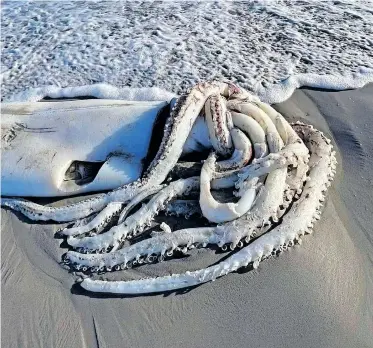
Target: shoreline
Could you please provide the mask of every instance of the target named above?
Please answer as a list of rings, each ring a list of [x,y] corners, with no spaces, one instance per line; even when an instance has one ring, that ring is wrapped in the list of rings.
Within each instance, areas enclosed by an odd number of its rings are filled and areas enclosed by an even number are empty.
[[[97,84],[65,87],[52,86],[48,86],[33,88],[17,93],[3,101],[6,102],[35,102],[40,101],[45,98],[57,99],[62,98],[85,98],[90,97],[104,99],[113,99],[131,101],[166,101],[170,102],[173,98],[178,97],[176,93],[170,92],[158,87],[142,87],[138,88],[126,87],[118,87],[104,83]],[[271,104],[276,104],[284,102],[291,97],[296,89],[313,89],[327,91],[341,91],[361,88],[373,82],[373,69],[370,69],[361,67],[359,72],[347,72],[342,75],[321,74],[307,73],[291,75],[281,82],[271,85],[265,89],[262,85],[251,92],[259,96],[262,101]]]

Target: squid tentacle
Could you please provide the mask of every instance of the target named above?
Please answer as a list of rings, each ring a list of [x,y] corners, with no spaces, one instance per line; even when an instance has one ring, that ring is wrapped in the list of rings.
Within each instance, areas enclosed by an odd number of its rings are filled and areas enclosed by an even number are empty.
[[[271,153],[279,151],[275,148],[283,148],[284,143],[279,135],[275,125],[271,118],[261,109],[252,103],[244,102],[228,101],[227,103],[228,107],[234,110],[249,116],[258,122],[263,129],[266,135],[268,146]]]
[[[233,128],[230,132],[234,146],[234,151],[230,159],[220,161],[216,163],[216,169],[220,171],[225,170],[232,170],[240,168],[247,164],[250,160],[252,156],[252,147],[250,139],[241,131],[237,128]]]
[[[132,209],[141,202],[145,199],[159,192],[164,186],[160,185],[156,185],[156,186],[145,191],[144,191],[138,195],[132,200],[127,204],[120,214],[118,221],[118,225],[124,222],[126,218]]]
[[[252,262],[254,269],[258,267],[260,261],[270,256],[273,252],[282,251],[296,242],[306,233],[310,233],[314,221],[318,219],[319,212],[326,188],[332,179],[334,174],[333,168],[336,162],[332,148],[321,133],[308,127],[308,135],[315,143],[308,142],[311,149],[311,167],[309,175],[311,180],[306,182],[303,192],[299,200],[294,203],[289,213],[285,215],[281,224],[225,260],[214,266],[192,272],[162,277],[129,281],[108,281],[94,280],[87,278],[82,281],[81,286],[90,291],[129,294],[136,294],[160,292],[188,287],[210,281],[246,266]]]
[[[240,200],[236,203],[221,203],[216,201],[210,192],[211,188],[210,182],[215,170],[215,161],[216,159],[213,153],[205,162],[202,168],[201,174],[200,191],[200,200],[199,200],[202,213],[208,220],[216,223],[220,223],[236,219],[246,213],[251,207],[254,201],[256,193],[256,180],[250,188],[247,187]]]
[[[198,246],[216,245],[224,250],[238,248],[242,249],[220,263],[200,270],[151,279],[128,281],[107,281],[84,279],[81,284],[83,288],[92,291],[135,294],[173,290],[203,283],[217,278],[252,263],[254,268],[258,268],[259,262],[300,242],[304,233],[311,233],[314,222],[320,218],[320,209],[327,189],[336,171],[336,158],[330,140],[312,127],[299,123],[290,125],[280,113],[251,94],[230,83],[209,82],[198,84],[177,100],[166,123],[161,145],[154,159],[142,178],[114,190],[71,205],[58,208],[43,206],[21,199],[4,198],[1,204],[21,212],[35,220],[67,221],[90,217],[61,232],[67,236],[67,242],[76,250],[67,252],[65,260],[78,270],[95,272],[99,270],[125,269],[133,264],[164,259],[175,251],[185,252],[189,249]],[[179,169],[175,168],[194,124],[203,110],[205,118],[211,145],[216,154],[231,157],[217,162],[214,152],[200,165],[196,163]],[[159,226],[162,231],[152,232],[151,237],[126,246],[123,241],[142,232],[162,209],[165,213],[190,215],[199,211],[214,226],[183,229],[172,232],[171,227],[164,222]],[[174,200],[188,195],[192,191],[199,196],[199,202]],[[229,189],[214,193],[212,189],[231,188],[239,190],[232,193],[240,198],[235,199]],[[118,224],[107,231],[100,234],[119,215]],[[146,200],[150,201],[129,216],[133,208]],[[172,182],[179,171],[184,178]]]
[[[265,156],[268,152],[265,136],[265,133],[262,127],[252,118],[246,115],[237,112],[231,111],[231,114],[234,126],[238,128],[247,134],[253,145],[254,150],[255,158],[260,158]]]
[[[200,83],[193,87],[189,94],[178,99],[172,110],[168,121],[165,126],[165,135],[155,158],[143,178],[129,184],[120,187],[106,194],[99,194],[92,198],[83,200],[76,203],[60,207],[50,207],[37,204],[21,199],[3,198],[1,204],[7,206],[14,210],[19,211],[32,220],[51,220],[59,222],[66,222],[83,218],[93,213],[102,210],[109,202],[121,202],[126,203],[143,190],[161,184],[166,178],[180,157],[185,142],[196,119],[203,108],[208,97],[221,93],[224,97],[229,98],[256,100],[257,98],[253,97],[247,92],[237,89],[226,83],[212,82]]]
[[[93,220],[86,224],[63,229],[60,233],[67,236],[74,236],[79,235],[93,231],[97,234],[103,231],[108,224],[112,221],[114,217],[119,215],[118,225],[122,223],[129,211],[135,206],[149,196],[155,194],[164,186],[158,185],[151,189],[144,191],[138,195],[123,209],[123,203],[117,202],[113,202],[108,204]]]
[[[205,107],[205,116],[210,137],[211,142],[213,147],[218,154],[223,155],[227,155],[231,153],[233,146],[228,121],[226,116],[228,112],[223,97],[220,95],[212,95],[206,100]]]
[[[286,174],[286,168],[271,172],[268,177],[265,185],[258,195],[253,208],[247,215],[230,223],[214,228],[203,229],[199,228],[176,231],[167,236],[163,236],[161,240],[156,237],[134,244],[137,246],[130,250],[137,250],[130,255],[126,253],[128,250],[126,247],[109,254],[83,254],[72,251],[67,252],[66,257],[70,262],[92,267],[96,266],[100,267],[110,260],[110,267],[117,265],[122,264],[124,259],[127,262],[133,261],[131,257],[144,256],[149,256],[157,253],[158,249],[152,248],[152,245],[164,245],[166,238],[170,244],[166,246],[165,250],[173,245],[175,248],[182,246],[178,240],[178,236],[180,235],[179,239],[187,244],[192,244],[197,242],[203,244],[216,244],[222,247],[226,244],[233,243],[234,248],[241,239],[249,236],[260,227],[264,225],[271,217],[277,214],[277,210],[282,201],[285,184]],[[208,231],[208,234],[200,232]],[[282,182],[284,185],[277,185]]]
[[[164,188],[150,200],[148,204],[146,204],[135,213],[127,218],[124,222],[119,225],[113,227],[107,232],[91,237],[76,238],[72,237],[67,239],[68,244],[76,248],[82,248],[86,250],[105,250],[112,246],[115,246],[128,236],[130,233],[137,234],[158,214],[160,210],[164,210],[166,205],[172,198],[186,194],[191,190],[198,188],[200,178],[196,177],[186,179],[181,179],[172,183],[168,186]]]
[[[85,251],[101,250],[106,251],[111,247],[116,247],[126,238],[130,235],[137,235],[143,231],[146,225],[150,223],[153,218],[161,211],[166,209],[167,203],[176,197],[187,195],[190,191],[198,189],[200,182],[200,177],[192,177],[185,179],[180,179],[172,183],[160,190],[156,187],[159,192],[145,205],[119,225],[113,227],[107,232],[93,236],[79,238],[71,237],[67,239],[67,243],[71,246],[76,248],[80,248]],[[215,180],[214,187],[218,189],[222,187],[230,187],[234,186],[234,181],[230,180],[225,181],[223,177],[222,179]],[[139,203],[136,199],[134,203]],[[146,196],[142,194],[141,197]],[[153,194],[155,191],[151,191]]]
[[[70,227],[72,228],[66,228],[60,231],[60,233],[66,236],[74,236],[86,233],[93,231],[98,234],[107,226],[107,224],[111,222],[113,218],[119,214],[123,207],[123,203],[117,202],[112,202],[107,205],[102,211],[97,214],[95,218],[86,224]]]
[[[261,176],[266,174],[276,169],[286,167],[290,165],[297,166],[299,162],[307,162],[308,158],[308,149],[302,144],[297,143],[293,144],[289,144],[282,150],[277,153],[272,153],[263,158],[254,161],[249,165],[239,170],[237,174],[238,178],[239,178],[235,184],[236,188],[239,188],[245,180],[257,176]]]

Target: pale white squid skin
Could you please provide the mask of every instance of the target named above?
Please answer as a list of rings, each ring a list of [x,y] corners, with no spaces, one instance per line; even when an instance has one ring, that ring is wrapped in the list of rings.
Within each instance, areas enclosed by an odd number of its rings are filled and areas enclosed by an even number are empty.
[[[211,188],[210,182],[211,182],[215,169],[215,163],[216,159],[214,155],[210,155],[208,159],[205,161],[201,171],[200,194],[200,199],[199,201],[203,216],[207,218],[210,222],[220,223],[236,219],[246,213],[251,207],[254,201],[256,194],[256,187],[257,179],[252,183],[251,188],[247,188],[240,199],[237,203],[221,203],[216,201],[210,192]]]
[[[168,236],[159,236],[137,243],[130,247],[123,248],[113,253],[103,254],[83,254],[72,251],[67,252],[67,259],[74,263],[89,267],[102,267],[107,266],[112,267],[130,262],[135,258],[146,257],[153,254],[164,253],[168,250],[172,250],[178,247],[185,247],[190,246],[197,242],[203,244],[216,244],[222,247],[228,243],[232,243],[234,248],[239,242],[243,238],[249,237],[272,218],[278,218],[278,214],[277,210],[283,199],[283,195],[285,187],[286,168],[270,173],[263,188],[259,192],[254,204],[253,209],[246,215],[237,220],[235,220],[224,225],[213,228],[198,228],[175,231]],[[241,229],[241,223],[245,227]],[[283,183],[283,185],[278,185],[278,183]]]
[[[230,132],[234,147],[234,151],[231,158],[216,163],[216,168],[218,171],[227,170],[231,170],[235,169],[240,168],[247,164],[252,157],[253,152],[251,142],[249,138],[238,128],[231,128]]]
[[[263,157],[268,153],[264,130],[255,120],[247,115],[237,112],[231,111],[232,120],[234,125],[235,126],[240,129],[247,134],[252,143],[254,150],[255,158],[259,158]]]
[[[184,245],[189,246],[196,242],[204,244],[217,244],[221,246],[231,242],[234,248],[242,238],[250,236],[258,227],[262,226],[271,218],[278,218],[278,208],[283,199],[286,182],[286,169],[284,165],[281,169],[275,170],[268,175],[265,185],[255,203],[255,208],[244,218],[245,229],[237,228],[237,221],[233,221],[232,225],[228,225],[214,229],[191,229],[178,231],[169,236],[159,236],[136,244],[132,247],[122,249],[114,253],[93,255],[89,254],[81,254],[74,252],[67,252],[67,258],[70,262],[91,267],[101,267],[107,266],[111,268],[120,264],[126,264],[134,259],[159,253],[163,254],[168,250],[172,251],[176,248]],[[215,201],[210,192],[210,180],[214,170],[215,156],[210,156],[205,162],[201,173],[200,190],[200,205],[203,215],[211,221],[218,218],[220,222],[232,220],[232,214],[235,219],[244,214],[251,206],[255,197],[255,188],[247,186],[238,205],[232,203],[222,204]],[[281,140],[276,140],[273,145],[274,150],[279,151]],[[272,133],[279,138],[277,131]],[[99,238],[94,236],[90,240]],[[265,158],[261,162],[266,163]]]
[[[291,136],[287,133],[290,132],[293,136],[294,134],[294,130],[292,130],[288,123],[281,114],[277,112],[277,111],[267,104],[263,103],[258,100],[252,103],[255,105],[265,112],[271,119],[280,135],[285,145],[286,144],[287,144],[289,140],[289,136]]]
[[[123,203],[117,202],[112,202],[107,205],[102,211],[97,214],[95,218],[88,223],[87,224],[69,228],[66,228],[60,231],[60,233],[66,236],[73,236],[90,232],[90,231],[95,230],[96,233],[100,233],[106,225],[106,222],[111,219],[114,215],[118,215],[123,208]]]
[[[97,234],[103,231],[105,228],[111,221],[113,217],[120,214],[118,221],[118,225],[122,223],[130,210],[136,205],[142,201],[150,195],[157,193],[162,187],[160,184],[150,189],[141,193],[128,203],[125,208],[123,208],[124,204],[120,202],[113,202],[108,204],[101,212],[97,214],[95,218],[89,222],[89,223],[64,229],[59,232],[62,234],[68,236],[74,236],[94,231],[94,234]]]
[[[171,252],[179,247],[188,248],[196,243],[200,243],[204,245],[211,244],[216,244],[222,247],[228,243],[232,243],[234,248],[239,242],[243,238],[250,236],[257,228],[263,225],[273,216],[277,216],[277,208],[282,201],[283,193],[283,189],[272,190],[276,187],[276,181],[286,177],[285,171],[279,171],[276,173],[271,173],[271,177],[265,187],[260,191],[254,207],[248,215],[225,225],[209,228],[193,228],[176,231],[168,235],[163,234],[137,243],[132,246],[123,248],[113,253],[95,254],[83,254],[72,251],[69,251],[66,256],[69,261],[87,267],[108,267],[112,268],[118,265],[126,264],[142,257],[147,257],[155,254],[163,256],[167,251]],[[242,224],[246,227],[244,228],[236,228]]]
[[[241,185],[239,193],[241,197],[238,203],[220,203],[215,200],[211,194],[210,189],[210,183],[214,172],[215,156],[210,156],[205,162],[202,168],[201,175],[200,200],[200,206],[203,214],[210,222],[220,223],[233,220],[238,218],[247,212],[251,207],[255,198],[256,188],[255,184],[250,186],[246,185]],[[256,107],[252,108],[251,104],[243,103],[231,103],[239,111],[244,110],[254,115],[253,118],[259,123],[267,137],[268,144],[272,152],[277,152],[283,147],[283,142],[272,121],[263,111]],[[211,96],[212,102],[206,101],[206,113],[213,109],[226,112],[224,108],[220,105],[221,99],[214,100]],[[248,132],[248,127],[245,119],[241,118],[239,119],[241,127],[245,127]],[[258,129],[256,133],[258,137],[262,135]],[[285,185],[285,179],[281,181]],[[233,160],[226,160],[231,162]]]
[[[252,103],[247,102],[241,103],[235,101],[229,102],[228,100],[227,105],[234,110],[247,115],[251,117],[258,122],[263,129],[266,135],[267,139],[268,146],[271,153],[276,152],[274,148],[281,148],[284,144],[283,140],[277,136],[278,132],[275,125],[270,117],[262,110],[258,107]],[[276,141],[278,144],[273,143]]]
[[[122,211],[120,214],[118,221],[118,225],[123,223],[131,210],[134,207],[142,201],[150,196],[158,193],[164,186],[160,185],[158,185],[146,191],[141,192],[139,195],[135,196],[133,200],[130,201]]]
[[[204,108],[206,100],[211,96],[221,95],[227,98],[231,98],[239,100],[256,100],[258,99],[245,91],[225,83],[217,82],[200,83],[193,87],[187,96],[179,98],[172,110],[170,119],[165,127],[165,134],[159,150],[156,156],[144,177],[132,183],[123,186],[106,194],[99,194],[94,197],[72,204],[60,207],[49,207],[41,205],[22,199],[3,198],[1,204],[19,212],[26,216],[32,220],[66,222],[81,219],[95,212],[101,211],[108,204],[112,202],[119,202],[126,203],[142,191],[150,188],[163,182],[182,154],[183,148],[194,123],[202,109]]]
[[[226,107],[226,104],[222,96],[218,95],[212,95],[206,100],[205,107],[205,115],[206,123],[208,128],[210,139],[212,146],[218,154],[223,155],[227,155],[231,153],[233,148],[232,145],[232,140],[230,132],[230,127],[227,116],[228,111]]]
[[[335,158],[331,147],[321,133],[313,130],[312,127],[298,125],[301,130],[305,129],[309,132],[304,136],[310,138],[308,145],[312,150],[310,179],[306,183],[301,199],[293,205],[292,209],[284,219],[282,224],[241,251],[217,265],[203,270],[165,277],[135,281],[123,282],[119,281],[115,282],[99,281],[86,279],[82,282],[82,286],[89,291],[134,294],[157,292],[177,289],[194,285],[209,281],[233,271],[252,262],[256,268],[262,259],[271,255],[274,250],[281,251],[284,246],[290,246],[306,232],[310,232],[313,221],[319,218],[319,210],[324,192],[332,179],[335,168]],[[182,242],[186,243],[192,241],[205,241],[212,238],[212,230],[208,228]],[[159,246],[168,247],[163,239],[162,243],[149,243],[149,248],[158,245],[153,251],[165,251]],[[222,235],[227,236],[233,229],[228,226],[222,226],[226,233]],[[133,250],[132,254],[138,254],[140,250]],[[248,224],[241,225],[243,231]],[[114,255],[108,255],[109,258],[114,258]],[[179,234],[185,231],[173,232]],[[294,221],[298,227],[294,228]],[[319,170],[323,174],[319,176]],[[189,233],[183,233],[184,237]],[[315,183],[310,184],[315,179]],[[270,194],[271,187],[268,191]],[[140,245],[135,248],[139,249]]]
[[[315,131],[311,127],[298,125],[302,130],[308,128],[308,132],[305,136],[313,139],[315,143],[308,142],[311,152],[311,169],[300,199],[294,203],[288,214],[284,216],[281,224],[236,253],[218,264],[205,269],[162,277],[129,281],[109,281],[93,280],[86,277],[80,285],[85,289],[90,291],[126,294],[141,294],[168,291],[192,286],[210,281],[253,263],[253,267],[257,268],[260,261],[268,257],[274,252],[280,252],[300,241],[301,237],[306,233],[311,233],[314,221],[319,220],[321,204],[324,199],[324,194],[334,175],[336,160],[331,146],[321,132]]]
[[[180,248],[188,248],[197,243],[204,245],[211,244],[216,244],[223,248],[225,244],[231,244],[233,249],[238,245],[241,239],[248,237],[250,238],[253,233],[258,231],[271,217],[277,217],[277,210],[282,201],[283,197],[284,187],[278,187],[277,182],[284,182],[286,175],[286,171],[281,170],[271,173],[264,187],[260,192],[250,213],[244,216],[239,219],[217,227],[195,228],[187,229],[176,231],[168,235],[163,234],[137,243],[131,246],[123,248],[112,253],[96,254],[83,254],[72,251],[69,251],[66,256],[69,261],[86,267],[97,267],[101,268],[106,267],[112,268],[119,265],[125,265],[142,257],[146,258],[155,254],[163,256],[167,251],[172,254],[173,250]]]
[[[178,251],[186,252],[193,247],[205,247],[210,244],[220,246],[222,250],[246,247],[216,265],[200,270],[159,278],[128,281],[106,281],[85,278],[80,286],[90,291],[130,294],[139,294],[172,290],[200,284],[234,271],[251,263],[255,269],[261,260],[294,244],[306,233],[310,233],[315,220],[320,219],[320,209],[324,194],[336,170],[336,160],[330,141],[322,133],[307,125],[301,124],[290,125],[281,114],[249,93],[231,84],[215,82],[197,84],[187,96],[179,98],[165,127],[163,140],[157,155],[142,179],[113,191],[69,206],[58,208],[43,207],[23,200],[4,199],[2,203],[36,220],[70,221],[101,211],[84,225],[77,225],[61,232],[68,236],[67,241],[76,250],[67,252],[66,259],[74,269],[93,272],[125,269],[137,263],[160,261]],[[195,124],[194,132],[209,136],[211,144],[203,143],[203,148],[213,148],[217,155],[226,157],[218,160],[213,153],[203,162],[200,176],[191,177],[170,182],[165,180],[183,153],[193,149],[198,142],[188,140]],[[153,232],[150,238],[125,246],[123,241],[141,233],[152,223],[154,218],[160,211],[186,215],[199,212],[214,226],[190,228],[174,231],[164,223],[160,224],[161,231]],[[210,189],[233,188],[239,189],[236,195],[241,198],[236,202],[220,203],[212,194]],[[105,232],[92,236],[85,235],[93,230],[100,232],[121,212],[119,224]],[[196,210],[195,201],[173,201],[199,190],[199,200]],[[130,216],[132,208],[152,196],[150,200]],[[202,110],[205,110],[205,121],[196,121]]]
[[[140,234],[151,222],[158,213],[166,209],[168,202],[172,199],[185,195],[192,190],[198,189],[200,185],[200,177],[192,177],[185,179],[178,179],[162,189],[157,188],[158,193],[146,204],[141,207],[137,212],[130,216],[123,222],[113,227],[108,231],[94,236],[90,236],[81,238],[77,238],[73,236],[67,239],[67,243],[74,248],[80,248],[87,251],[106,250],[111,247],[116,248],[129,234],[134,235]],[[213,188],[217,189],[221,188],[220,183],[221,180],[216,180]],[[223,182],[223,187],[225,187],[225,182]],[[230,186],[234,185],[233,181]]]
[[[271,172],[275,169],[279,169],[291,165],[297,166],[299,161],[307,162],[308,155],[308,151],[306,147],[302,144],[298,143],[294,143],[286,146],[284,149],[277,153],[272,153],[265,157],[258,160],[254,160],[252,164],[241,169],[238,173],[239,178],[235,184],[236,188],[240,188],[245,180],[247,180],[256,176],[261,176]]]
[[[82,248],[88,250],[99,250],[106,249],[110,247],[114,247],[124,239],[126,238],[129,233],[138,233],[142,231],[146,225],[150,223],[152,220],[160,211],[165,209],[165,204],[172,198],[181,196],[193,189],[197,189],[199,185],[199,177],[193,177],[186,179],[181,179],[170,184],[153,197],[148,204],[145,205],[119,225],[113,227],[108,231],[92,237],[77,238],[71,237],[67,239],[69,245],[75,248]]]

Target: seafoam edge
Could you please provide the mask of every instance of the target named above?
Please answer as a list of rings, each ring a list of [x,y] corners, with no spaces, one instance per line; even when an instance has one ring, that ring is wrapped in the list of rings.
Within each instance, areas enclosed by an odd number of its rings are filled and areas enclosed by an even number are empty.
[[[140,88],[124,87],[116,87],[109,84],[102,83],[98,84],[69,87],[48,86],[29,89],[16,94],[4,101],[7,102],[36,102],[46,97],[53,98],[73,98],[83,96],[91,96],[102,99],[109,99],[139,101],[168,101],[178,96],[175,94],[157,87]],[[260,86],[254,92],[265,102],[271,104],[283,102],[289,98],[293,93],[295,89],[302,87],[308,87],[332,90],[341,90],[361,88],[367,84],[373,82],[373,69],[361,67],[358,72],[348,73],[341,75],[333,75],[327,74],[323,75],[310,73],[306,73],[293,75],[279,83],[271,85],[267,88]]]

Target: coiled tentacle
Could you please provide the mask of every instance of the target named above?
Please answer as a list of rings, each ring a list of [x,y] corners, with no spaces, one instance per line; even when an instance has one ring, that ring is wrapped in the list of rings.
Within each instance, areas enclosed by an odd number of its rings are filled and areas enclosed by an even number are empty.
[[[246,188],[245,192],[242,193],[242,196],[237,203],[221,203],[215,200],[210,191],[211,189],[210,180],[211,182],[215,169],[215,161],[216,159],[213,153],[205,162],[202,168],[201,174],[200,191],[200,200],[199,200],[202,213],[208,220],[213,222],[218,223],[234,220],[246,213],[251,207],[254,201],[256,194],[256,185],[257,179],[251,186]]]
[[[255,158],[260,158],[264,156],[268,153],[267,146],[265,138],[265,133],[262,127],[252,118],[247,115],[237,112],[231,111],[232,120],[234,125],[235,126],[240,129],[247,134],[253,145],[254,150]]]
[[[149,201],[149,203],[145,204],[135,213],[129,217],[122,223],[113,227],[107,232],[92,237],[76,238],[72,237],[67,239],[68,244],[76,248],[82,248],[86,250],[106,250],[107,248],[115,246],[126,238],[130,233],[137,234],[141,232],[144,228],[160,211],[165,209],[167,203],[175,197],[179,197],[186,194],[192,190],[198,188],[200,178],[196,177],[185,179],[181,179],[172,183],[168,186],[164,188]]]
[[[164,136],[159,150],[144,176],[135,182],[108,193],[99,195],[73,205],[60,208],[44,207],[28,201],[5,198],[2,203],[34,219],[64,221],[89,216],[86,223],[81,222],[63,232],[68,237],[67,242],[76,250],[67,252],[66,259],[75,269],[92,272],[124,269],[138,263],[160,261],[178,251],[186,252],[191,248],[215,245],[224,250],[245,247],[218,264],[200,270],[160,278],[136,280],[127,282],[84,279],[81,286],[92,291],[135,294],[179,289],[213,280],[250,263],[256,268],[260,261],[301,241],[303,234],[311,232],[315,220],[319,219],[321,203],[336,169],[336,160],[330,141],[323,134],[312,127],[298,123],[290,125],[280,113],[251,94],[231,84],[214,82],[198,84],[176,102],[164,130]],[[188,228],[174,231],[164,222],[159,225],[161,231],[154,231],[130,243],[123,241],[139,234],[153,223],[153,219],[160,211],[185,215],[201,212],[205,219],[206,227]],[[194,123],[200,114],[198,126],[202,128],[204,149],[213,148],[216,154],[212,153],[201,166],[197,163],[174,170]],[[101,232],[120,214],[119,223],[106,232]],[[189,195],[189,199],[199,196],[199,202],[174,200]],[[133,208],[149,198],[151,199],[131,215]],[[197,176],[188,177],[184,168],[192,172]],[[205,141],[208,132],[211,143],[211,148]],[[182,179],[173,181],[178,174],[183,174]],[[204,110],[206,122],[202,119]]]
[[[249,245],[218,264],[201,270],[157,278],[128,281],[107,281],[84,279],[80,286],[90,291],[115,293],[136,294],[148,293],[172,290],[188,287],[210,281],[253,263],[254,268],[258,267],[260,261],[268,257],[275,251],[282,251],[284,247],[291,246],[306,233],[310,232],[314,221],[318,219],[319,212],[325,191],[333,177],[336,160],[331,147],[322,133],[307,126],[297,125],[298,128],[306,129],[305,138],[310,140],[307,144],[311,151],[311,166],[309,175],[310,180],[306,181],[302,194],[299,200],[293,204],[288,214],[284,216],[281,224],[266,234],[257,239]]]
[[[173,108],[169,119],[165,126],[164,135],[161,145],[151,165],[143,178],[112,191],[106,194],[100,194],[93,197],[70,205],[59,207],[48,207],[20,199],[4,198],[1,203],[3,206],[7,206],[14,210],[19,211],[32,220],[51,220],[61,222],[66,222],[83,218],[93,213],[102,210],[109,202],[119,202],[126,203],[142,191],[162,183],[163,182],[182,154],[183,146],[197,117],[205,105],[206,100],[213,95],[222,95],[227,98],[246,99],[257,99],[248,93],[238,88],[232,87],[228,84],[216,82],[210,83],[201,83],[192,88],[189,94],[179,98]]]
[[[229,159],[217,162],[216,164],[216,168],[218,171],[227,170],[232,170],[240,168],[247,164],[250,160],[252,156],[252,146],[249,138],[241,131],[237,128],[230,129],[230,131],[234,147],[234,151],[232,155]]]

